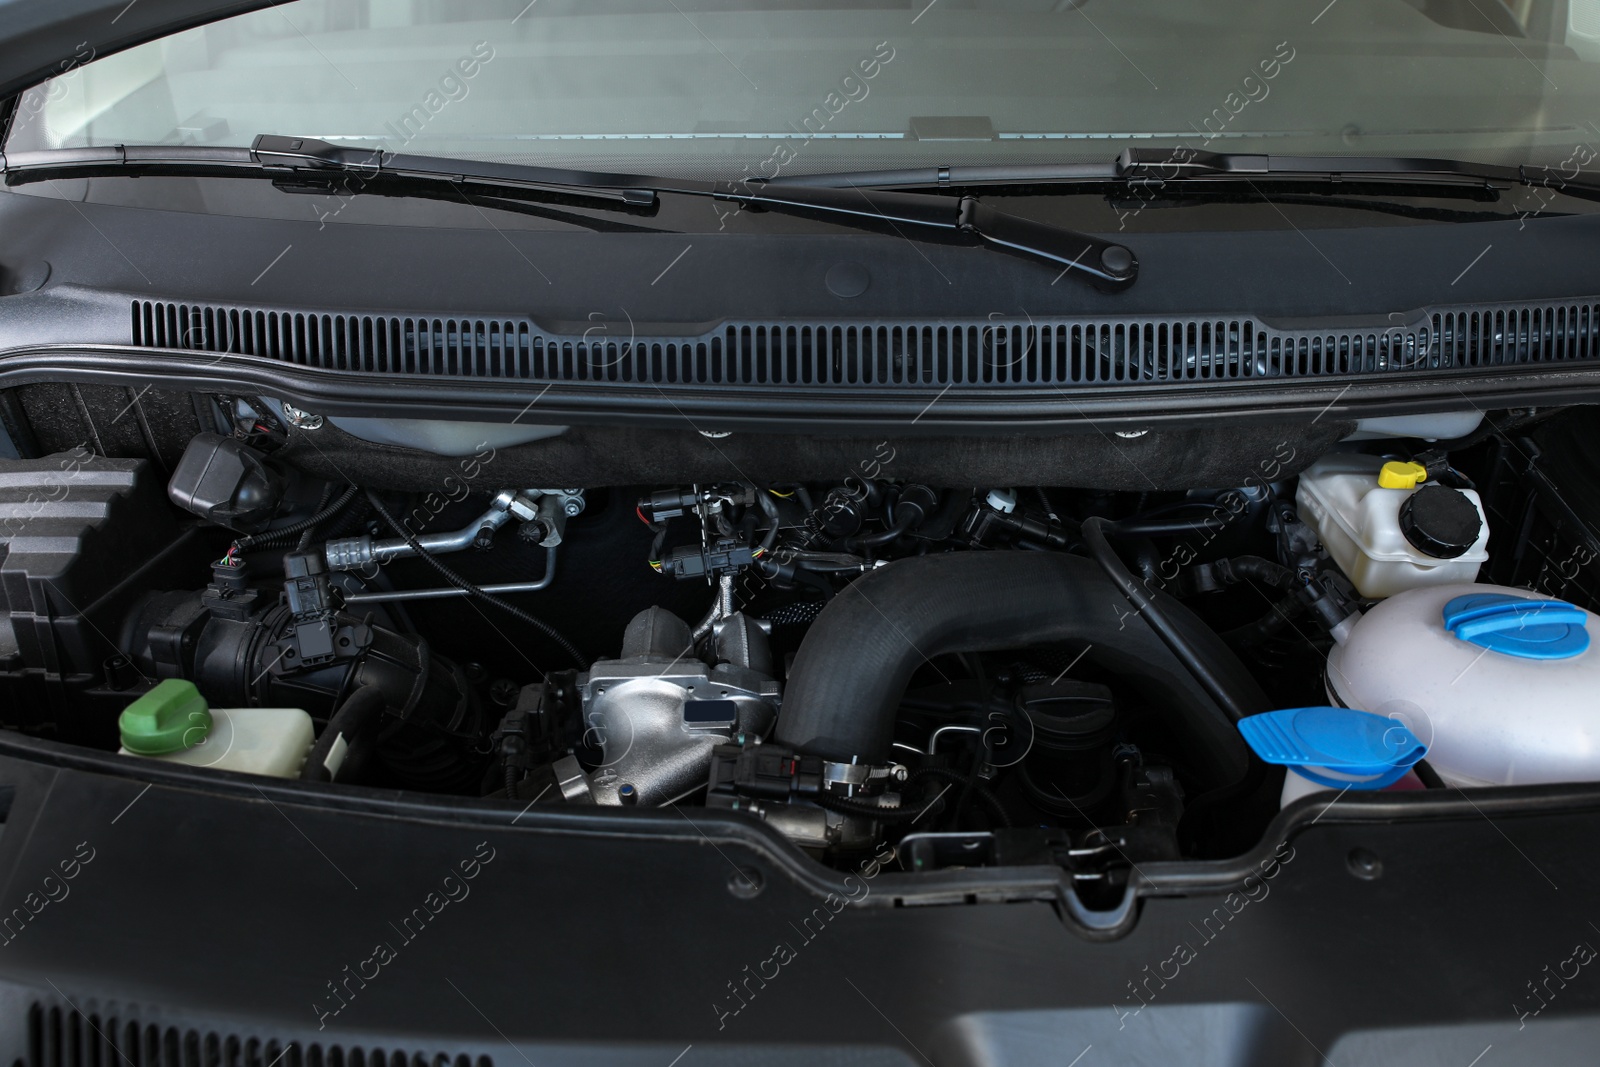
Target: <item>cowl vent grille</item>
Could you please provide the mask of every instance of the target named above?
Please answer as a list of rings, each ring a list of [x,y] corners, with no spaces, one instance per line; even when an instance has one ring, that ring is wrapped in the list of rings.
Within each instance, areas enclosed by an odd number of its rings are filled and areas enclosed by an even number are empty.
[[[353,1046],[330,1042],[287,1041],[136,1020],[127,1010],[80,1011],[34,1003],[28,1017],[28,1052],[26,1061],[17,1060],[15,1067],[494,1067],[490,1057]]]
[[[325,370],[533,381],[840,388],[985,386],[1016,387],[1327,377],[1531,365],[1600,359],[1600,302],[1595,301],[1436,308],[1405,328],[1290,329],[1271,327],[1251,317],[898,321],[835,323],[731,322],[699,336],[633,338],[624,322],[583,337],[549,333],[527,319],[333,313],[142,301],[132,304],[132,342],[139,346],[258,356]]]

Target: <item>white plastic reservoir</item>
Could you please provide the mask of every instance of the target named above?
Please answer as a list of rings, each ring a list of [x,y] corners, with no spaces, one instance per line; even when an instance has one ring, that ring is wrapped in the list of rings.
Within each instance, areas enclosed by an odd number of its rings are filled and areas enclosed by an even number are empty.
[[[1404,591],[1378,604],[1351,625],[1329,655],[1328,690],[1334,702],[1396,719],[1428,746],[1427,761],[1447,783],[1460,786],[1520,784],[1600,780],[1600,646],[1600,618],[1584,609],[1525,590],[1478,584],[1455,584]]]
[[[1384,462],[1380,457],[1352,454],[1333,454],[1319,459],[1301,475],[1296,500],[1300,517],[1317,531],[1325,548],[1363,596],[1377,599],[1422,586],[1471,582],[1488,555],[1489,530],[1477,492],[1428,483],[1424,469],[1415,463]]]
[[[297,778],[314,740],[314,723],[305,710],[293,708],[210,708],[191,682],[168,678],[125,708],[119,720],[123,744],[120,753],[187,765],[286,778]]]

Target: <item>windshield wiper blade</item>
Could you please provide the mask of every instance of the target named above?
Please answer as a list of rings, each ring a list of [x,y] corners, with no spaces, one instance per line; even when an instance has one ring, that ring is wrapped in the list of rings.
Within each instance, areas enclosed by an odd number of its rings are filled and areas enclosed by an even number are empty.
[[[1101,289],[1121,290],[1137,280],[1138,260],[1130,248],[1095,236],[1001,212],[971,195],[956,198],[935,194],[871,192],[861,188],[840,188],[766,182],[718,190],[711,194],[717,199],[736,202],[749,207],[824,218],[913,239],[938,239],[956,243],[979,244],[1057,266],[1065,273],[1080,273]]]
[[[1443,158],[1384,156],[1316,156],[1205,152],[1185,149],[1127,148],[1115,163],[1118,178],[1172,181],[1241,178],[1303,179],[1310,181],[1374,181],[1431,186],[1453,184],[1479,188],[1498,183],[1514,185],[1540,184],[1550,176],[1535,177],[1536,169],[1523,165],[1509,166]],[[1576,172],[1570,180],[1600,189],[1600,178]]]
[[[0,165],[8,185],[64,177],[127,173],[255,175],[270,177],[343,177],[353,182],[422,181],[467,182],[531,196],[552,195],[638,213],[653,211],[659,206],[655,180],[636,175],[603,173],[387,152],[380,149],[351,148],[312,138],[260,135],[249,148],[184,145],[132,145],[44,150],[0,155]]]
[[[1508,186],[1544,186],[1582,199],[1600,199],[1600,174],[1526,165],[1509,166],[1440,158],[1348,156],[1314,156],[1208,152],[1177,146],[1126,148],[1115,161],[1072,164],[993,164],[893,169],[779,177],[766,183],[769,187],[796,185],[844,189],[875,189],[1082,186],[1145,186],[1169,183],[1279,182],[1305,186],[1353,184],[1434,190],[1451,189],[1493,196]]]

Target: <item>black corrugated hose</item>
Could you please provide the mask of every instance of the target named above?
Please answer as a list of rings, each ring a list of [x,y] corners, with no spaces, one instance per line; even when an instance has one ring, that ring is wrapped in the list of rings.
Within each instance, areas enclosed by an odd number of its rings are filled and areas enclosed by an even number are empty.
[[[351,484],[338,498],[305,520],[274,530],[239,538],[232,545],[237,553],[257,548],[274,547],[281,543],[285,543],[302,533],[311,530],[344,509],[355,497],[358,488]]]

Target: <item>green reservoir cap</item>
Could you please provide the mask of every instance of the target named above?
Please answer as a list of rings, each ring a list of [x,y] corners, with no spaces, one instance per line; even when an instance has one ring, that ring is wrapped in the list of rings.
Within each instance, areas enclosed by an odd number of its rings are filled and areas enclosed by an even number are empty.
[[[168,678],[137,699],[122,712],[119,719],[122,746],[131,752],[143,755],[160,755],[180,751],[200,744],[208,735],[214,721],[205,700],[191,681]]]

